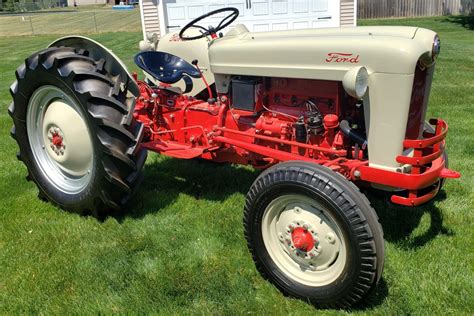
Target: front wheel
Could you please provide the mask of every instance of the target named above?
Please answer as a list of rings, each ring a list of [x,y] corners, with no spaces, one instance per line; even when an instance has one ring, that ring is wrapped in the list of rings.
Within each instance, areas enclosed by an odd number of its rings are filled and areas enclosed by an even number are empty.
[[[245,231],[249,248],[259,271],[286,294],[307,300],[319,307],[348,307],[360,301],[377,283],[382,273],[384,257],[384,248],[383,233],[376,214],[369,202],[360,192],[357,187],[340,175],[323,166],[302,162],[285,162],[270,168],[261,174],[253,184],[247,196],[244,219]]]

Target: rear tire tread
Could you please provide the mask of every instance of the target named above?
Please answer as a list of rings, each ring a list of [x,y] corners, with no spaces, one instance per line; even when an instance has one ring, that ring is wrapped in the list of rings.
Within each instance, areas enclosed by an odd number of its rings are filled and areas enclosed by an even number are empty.
[[[97,132],[92,135],[102,154],[97,155],[98,165],[103,170],[106,181],[101,191],[93,193],[90,199],[89,205],[82,205],[80,210],[75,207],[64,207],[70,210],[84,213],[89,211],[96,215],[101,214],[104,209],[120,209],[136,190],[147,155],[146,150],[139,147],[139,143],[143,136],[143,128],[134,128],[142,124],[133,120],[132,113],[134,109],[133,96],[122,98],[125,102],[118,98],[121,86],[125,84],[120,76],[107,75],[104,70],[105,59],[94,61],[84,49],[79,50],[69,47],[50,47],[34,54],[25,60],[24,64],[20,65],[16,72],[17,80],[11,85],[10,90],[14,101],[9,107],[8,111],[14,122],[11,135],[17,142],[20,148],[18,158],[25,163],[31,178],[38,187],[40,197],[64,208],[60,203],[51,198],[47,192],[35,178],[32,165],[22,156],[22,151],[31,149],[24,144],[26,135],[18,137],[16,126],[25,123],[28,100],[25,96],[26,86],[32,77],[45,73],[55,76],[70,88],[76,96],[82,100],[83,107],[89,118],[89,125],[101,130],[101,137],[97,136]],[[93,109],[99,105],[111,108],[101,112],[103,116],[95,119]],[[86,86],[91,88],[86,92],[80,90]],[[17,139],[23,138],[23,142]]]

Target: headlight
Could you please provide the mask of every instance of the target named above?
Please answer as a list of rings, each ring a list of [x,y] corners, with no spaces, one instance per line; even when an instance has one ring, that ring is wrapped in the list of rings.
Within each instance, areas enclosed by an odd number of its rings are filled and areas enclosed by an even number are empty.
[[[353,97],[358,99],[362,99],[365,94],[367,90],[368,84],[368,73],[365,67],[359,66],[360,67],[355,67],[351,69],[344,75],[343,82],[343,86],[346,92]]]
[[[432,50],[432,56],[433,62],[436,59],[440,52],[440,40],[438,36],[439,35],[435,35]]]

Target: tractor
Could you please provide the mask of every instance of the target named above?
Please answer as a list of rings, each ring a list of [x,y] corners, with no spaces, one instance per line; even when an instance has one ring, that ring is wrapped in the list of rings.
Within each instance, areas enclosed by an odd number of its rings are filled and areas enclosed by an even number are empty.
[[[415,27],[365,27],[258,32],[250,32],[243,24],[232,24],[240,14],[237,9],[228,7],[207,13],[190,22],[178,32],[142,41],[134,62],[145,72],[142,79],[129,71],[114,53],[96,41],[78,36],[61,37],[44,49],[31,55],[16,71],[16,80],[11,87],[12,102],[8,110],[14,122],[11,134],[19,146],[18,158],[27,166],[27,178],[37,185],[40,198],[68,211],[99,216],[125,208],[139,185],[148,151],[182,159],[197,159],[247,165],[263,170],[251,186],[246,197],[243,224],[249,250],[260,273],[287,295],[302,299],[322,308],[342,308],[352,306],[365,298],[380,280],[384,264],[384,245],[383,232],[376,212],[360,188],[388,191],[392,203],[415,207],[434,198],[447,178],[458,178],[461,174],[448,168],[445,140],[449,126],[441,119],[425,119],[436,59],[440,51],[440,40],[434,31]]]

